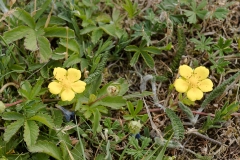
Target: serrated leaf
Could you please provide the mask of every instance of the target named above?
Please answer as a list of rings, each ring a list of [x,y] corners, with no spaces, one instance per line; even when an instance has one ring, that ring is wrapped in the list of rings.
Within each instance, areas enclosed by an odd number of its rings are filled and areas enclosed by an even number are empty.
[[[44,28],[45,36],[47,37],[51,37],[66,38],[75,38],[75,34],[73,30],[65,27],[46,27],[48,28]]]
[[[25,26],[19,26],[11,30],[4,32],[3,37],[7,44],[11,43],[17,40],[21,39],[26,36],[26,34],[30,31],[28,30],[32,30],[29,27]]]
[[[28,30],[30,31],[26,34],[25,38],[24,43],[25,48],[31,51],[36,51],[38,49],[37,42],[37,36],[34,30]]]
[[[22,119],[25,117],[21,114],[16,112],[4,112],[2,115],[2,119],[7,120],[17,120]]]
[[[50,128],[53,128],[54,126],[53,120],[51,116],[47,114],[39,113],[38,114],[30,118],[29,120],[34,120],[44,124]]]
[[[60,150],[56,145],[56,144],[51,143],[53,142],[43,141],[38,141],[35,145],[31,146],[28,147],[31,153],[32,152],[36,152],[34,153],[38,152],[47,154],[58,160],[62,160],[62,154]]]
[[[43,83],[43,79],[38,79],[36,83],[32,89],[30,95],[31,95],[31,99],[35,98],[37,96],[41,89]]]
[[[174,139],[175,137],[178,141],[179,140],[184,138],[184,133],[185,131],[182,123],[180,118],[175,114],[175,112],[168,108],[167,107],[165,111],[167,115],[171,121],[171,123],[174,133]]]
[[[148,52],[142,51],[141,54],[145,62],[150,68],[154,68],[154,61],[152,57],[150,57],[152,56],[147,53]]]
[[[33,29],[35,28],[35,24],[34,20],[29,13],[22,9],[18,8],[17,8],[15,12],[13,14],[15,17],[22,21],[31,28]]]
[[[24,133],[23,135],[25,143],[26,141],[27,146],[31,146],[35,144],[39,134],[39,128],[36,122],[35,121],[27,120],[24,124]]]
[[[46,37],[42,36],[38,37],[38,43],[39,47],[40,59],[41,62],[47,62],[50,58],[52,55],[52,50],[50,44],[50,43]]]
[[[224,20],[226,17],[229,11],[228,9],[224,8],[217,8],[213,14],[213,18],[214,17],[220,20]]]
[[[15,135],[20,128],[22,125],[23,127],[24,121],[24,119],[18,119],[18,120],[14,122],[7,126],[3,135],[4,139],[4,141],[8,142],[12,137],[14,135]]]

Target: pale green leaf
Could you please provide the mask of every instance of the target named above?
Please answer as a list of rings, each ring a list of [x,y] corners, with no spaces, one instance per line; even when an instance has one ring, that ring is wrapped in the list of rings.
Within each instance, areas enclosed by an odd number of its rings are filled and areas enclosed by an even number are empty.
[[[46,141],[38,141],[35,145],[31,146],[28,147],[30,152],[44,153],[49,155],[58,160],[62,160],[62,154],[59,148],[54,143]]]
[[[45,62],[49,60],[49,59],[52,55],[52,50],[50,44],[50,43],[46,37],[42,36],[41,36],[39,37],[38,38],[38,42],[39,48],[40,58],[41,62]]]
[[[29,30],[25,37],[24,44],[25,48],[31,51],[36,51],[38,49],[37,42],[37,36],[34,30],[32,29],[30,30]]]
[[[12,137],[13,136],[15,135],[20,128],[22,125],[23,127],[24,121],[24,119],[18,119],[18,120],[14,122],[7,126],[3,135],[4,139],[4,141],[8,142]]]
[[[95,45],[97,43],[102,36],[103,35],[103,31],[101,29],[97,29],[93,31],[91,36],[91,40]]]
[[[15,12],[13,14],[15,17],[22,21],[31,28],[33,29],[35,28],[35,24],[34,20],[29,13],[22,9],[18,8],[17,8]]]
[[[48,28],[44,28],[45,36],[47,37],[51,37],[66,38],[75,38],[75,34],[73,30],[66,27],[46,27]]]
[[[4,32],[3,37],[3,38],[6,42],[8,44],[20,39],[21,39],[26,36],[26,35],[31,29],[29,27],[25,26],[19,26],[11,30]]]
[[[93,31],[99,28],[95,26],[86,26],[88,27],[84,27],[81,31],[80,29],[80,34],[82,35]]]
[[[25,143],[26,141],[27,146],[31,146],[35,144],[39,134],[39,128],[36,122],[35,121],[27,120],[26,122],[25,120],[24,127],[24,133],[23,135]]]
[[[53,128],[54,126],[53,120],[51,116],[47,114],[39,113],[38,114],[30,118],[29,120],[34,120],[44,124],[50,128]]]

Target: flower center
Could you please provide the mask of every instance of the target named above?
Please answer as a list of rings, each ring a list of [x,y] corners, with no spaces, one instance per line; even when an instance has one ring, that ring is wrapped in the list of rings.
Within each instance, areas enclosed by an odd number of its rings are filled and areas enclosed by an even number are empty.
[[[64,90],[69,89],[71,89],[71,85],[70,81],[69,81],[66,79],[65,79],[61,81],[62,86]]]
[[[197,77],[193,76],[192,76],[186,81],[188,82],[190,87],[193,88],[199,87],[198,86],[199,81]]]

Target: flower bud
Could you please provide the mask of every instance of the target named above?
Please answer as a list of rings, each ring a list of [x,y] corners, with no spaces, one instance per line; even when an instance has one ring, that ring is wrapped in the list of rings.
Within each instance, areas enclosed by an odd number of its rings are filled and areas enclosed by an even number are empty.
[[[107,87],[107,92],[109,96],[114,96],[118,95],[119,91],[119,87],[117,86],[113,86],[111,85]]]
[[[130,133],[135,134],[139,133],[143,125],[139,122],[141,121],[130,121],[128,125],[130,132]]]
[[[0,102],[0,113],[3,113],[4,112],[6,107],[4,103],[1,101]]]

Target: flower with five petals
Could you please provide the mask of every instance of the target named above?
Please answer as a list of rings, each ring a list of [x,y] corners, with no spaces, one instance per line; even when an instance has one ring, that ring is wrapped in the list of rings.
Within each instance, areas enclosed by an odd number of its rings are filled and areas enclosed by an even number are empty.
[[[186,93],[188,98],[192,101],[198,100],[202,99],[203,95],[203,92],[207,92],[212,91],[213,87],[213,82],[209,79],[207,78],[209,74],[209,70],[206,67],[202,66],[198,67],[195,69],[194,70],[190,67],[186,65],[181,65],[179,68],[179,73],[181,77],[175,80],[174,85],[175,88],[178,92],[182,93]]]
[[[70,101],[75,97],[75,93],[82,93],[85,89],[86,83],[78,79],[82,78],[81,77],[81,71],[74,68],[70,68],[67,70],[63,68],[57,67],[58,68],[54,68],[53,74],[56,79],[56,80],[52,82],[48,85],[49,91],[53,94],[59,94],[61,97],[62,101]]]

